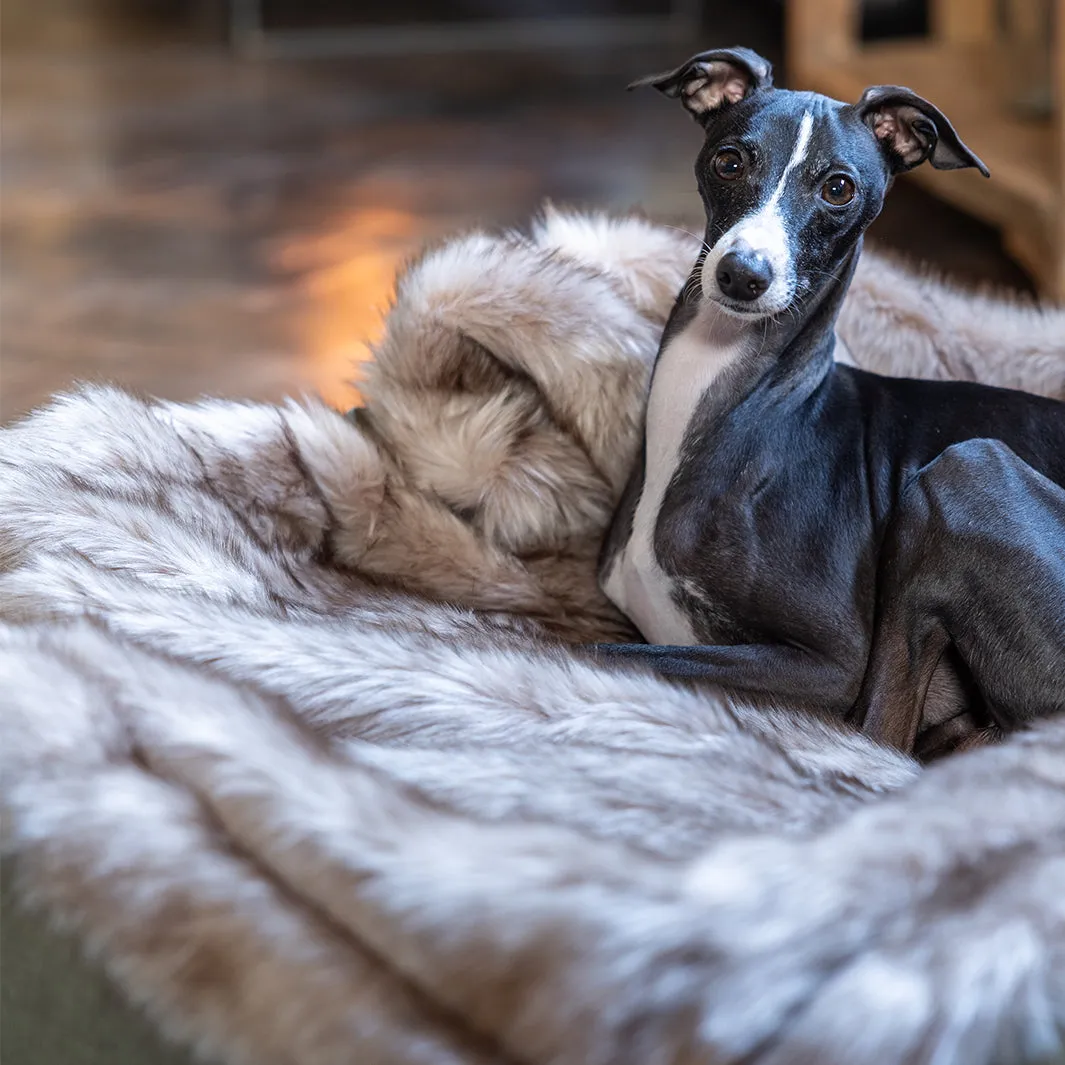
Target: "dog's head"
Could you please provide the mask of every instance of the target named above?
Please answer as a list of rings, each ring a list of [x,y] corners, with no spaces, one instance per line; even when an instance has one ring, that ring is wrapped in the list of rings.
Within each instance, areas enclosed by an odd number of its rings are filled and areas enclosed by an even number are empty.
[[[681,102],[705,130],[706,138],[696,164],[696,176],[706,212],[706,252],[701,271],[702,293],[736,315],[759,317],[780,314],[836,278],[863,232],[878,214],[893,176],[927,161],[939,170],[975,167],[988,176],[987,168],[962,142],[940,110],[905,87],[889,86],[870,87],[856,104],[845,104],[818,94],[773,89],[770,63],[749,49],[733,48],[700,53],[673,71],[636,80],[629,88],[650,85]]]

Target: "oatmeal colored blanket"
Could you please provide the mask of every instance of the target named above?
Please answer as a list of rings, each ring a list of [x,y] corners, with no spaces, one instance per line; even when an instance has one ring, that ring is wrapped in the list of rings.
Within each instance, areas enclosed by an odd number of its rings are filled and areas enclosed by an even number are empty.
[[[7,855],[14,856],[20,896],[74,934],[166,1034],[224,1063],[559,1063],[801,1063],[980,1065],[1060,1058],[1065,1017],[1065,721],[1051,721],[1002,745],[951,758],[928,770],[825,721],[595,666],[568,645],[632,635],[594,585],[596,547],[633,459],[649,372],[664,318],[698,248],[687,235],[640,221],[548,213],[527,236],[470,235],[429,253],[403,276],[360,411],[348,418],[313,402],[172,404],[96,387],[69,394],[0,433],[0,771]],[[854,361],[886,372],[983,379],[1065,397],[1065,315],[969,296],[867,256],[840,327]]]

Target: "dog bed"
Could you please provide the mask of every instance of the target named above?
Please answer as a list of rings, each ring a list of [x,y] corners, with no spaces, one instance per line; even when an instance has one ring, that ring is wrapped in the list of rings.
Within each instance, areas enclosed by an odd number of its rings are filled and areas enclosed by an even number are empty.
[[[633,460],[650,367],[665,318],[699,245],[686,234],[642,221],[548,212],[527,235],[471,235],[433,250],[404,274],[359,410],[346,417],[309,400],[278,406],[208,400],[182,406],[94,386],[66,395],[0,434],[0,757],[6,840],[17,897],[75,940],[166,1037],[225,1063],[759,1063],[998,1063],[1060,1059],[1065,1018],[1065,722],[1059,720],[925,769],[830,722],[598,666],[572,645],[633,636],[594,584],[596,547]],[[840,327],[855,362],[884,372],[981,379],[1065,397],[1065,315],[963,294],[867,255]]]

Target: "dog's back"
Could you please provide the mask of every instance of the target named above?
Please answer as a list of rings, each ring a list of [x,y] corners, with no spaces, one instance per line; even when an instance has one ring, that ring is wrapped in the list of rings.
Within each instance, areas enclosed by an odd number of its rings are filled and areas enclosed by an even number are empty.
[[[880,376],[854,367],[837,366],[835,374],[854,378],[872,433],[895,449],[901,463],[925,465],[952,443],[978,438],[1000,439],[1030,465],[1058,484],[1065,484],[1065,402],[1008,388],[963,381],[934,381]]]

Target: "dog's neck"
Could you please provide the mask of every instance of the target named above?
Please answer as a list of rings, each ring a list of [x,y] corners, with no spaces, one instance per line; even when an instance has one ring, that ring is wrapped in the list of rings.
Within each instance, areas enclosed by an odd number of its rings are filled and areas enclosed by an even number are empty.
[[[757,389],[784,399],[809,396],[834,370],[837,341],[835,327],[861,251],[861,239],[825,285],[803,301],[799,307],[778,315],[746,322],[703,296],[699,282],[701,260],[696,262],[690,280],[676,303],[659,350],[652,386],[652,392],[664,368],[660,364],[686,355],[684,349],[701,340],[708,354],[709,372],[700,374],[689,384],[703,391],[710,387],[720,394],[716,409],[729,408]]]

